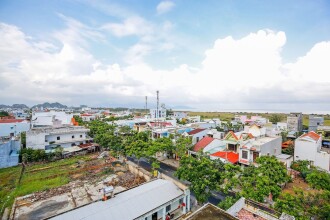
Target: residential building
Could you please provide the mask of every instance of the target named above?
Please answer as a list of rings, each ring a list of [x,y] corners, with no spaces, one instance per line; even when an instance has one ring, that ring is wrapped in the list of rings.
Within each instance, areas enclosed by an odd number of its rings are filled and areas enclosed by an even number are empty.
[[[115,196],[104,201],[98,201],[55,216],[49,219],[56,220],[65,220],[80,219],[93,220],[100,219],[123,220],[149,220],[160,219],[165,220],[168,213],[176,219],[190,211],[190,192],[188,188],[177,185],[172,181],[161,179],[156,179],[131,189],[115,194]]]
[[[261,137],[255,138],[248,140],[241,145],[239,149],[239,161],[241,164],[248,165],[255,163],[256,159],[261,156],[277,156],[281,154],[281,150],[282,138],[281,136],[275,136],[273,137]]]
[[[295,140],[294,160],[306,160],[310,161],[311,165],[313,165],[323,169],[327,171],[330,171],[330,153],[328,148],[323,148],[322,145],[322,137],[318,134],[313,131],[311,131],[307,133],[302,135]]]
[[[136,122],[135,124],[134,122],[133,129],[134,130],[138,132],[143,132],[147,130],[147,122]]]
[[[318,133],[322,138],[322,146],[328,148],[330,148],[330,126],[318,126],[317,131],[316,129],[316,133]]]
[[[27,119],[29,116],[30,115],[22,110],[13,110],[12,113],[16,120],[17,119]]]
[[[183,136],[190,137],[192,141],[192,143],[193,145],[200,141],[200,140],[206,136],[207,136],[208,131],[209,131],[208,129],[198,128],[199,129],[195,129],[188,132],[184,132],[183,135]]]
[[[288,126],[287,123],[283,122],[277,122],[276,127],[277,130],[282,131],[287,131],[288,130]]]
[[[31,124],[32,127],[42,127],[53,126],[66,125],[70,125],[73,117],[73,114],[69,114],[65,112],[62,112],[51,111],[47,112],[34,112],[32,113]]]
[[[246,119],[247,121],[247,116],[245,115],[235,115],[234,121],[244,124],[245,124]]]
[[[217,129],[210,129],[208,133],[206,134],[210,137],[212,137],[218,139],[222,139],[224,138],[224,134],[226,133],[217,131]]]
[[[223,150],[226,148],[226,144],[224,141],[207,136],[205,136],[205,137],[195,144],[192,151],[189,151],[190,154],[195,154],[200,151],[201,151],[206,154],[212,154],[219,151]]]
[[[92,121],[96,119],[96,116],[92,114],[86,113],[84,113],[79,116],[83,119],[82,120],[87,122]]]
[[[18,151],[20,150],[20,146],[21,142],[19,137],[0,137],[0,168],[2,168],[14,166],[18,165],[19,160],[19,156]]]
[[[34,128],[26,133],[26,146],[29,148],[38,149],[51,150],[59,146],[65,148],[71,147],[73,146],[77,146],[91,142],[93,139],[86,134],[90,131],[82,126],[64,126],[62,127],[48,127]]]
[[[303,120],[303,116],[301,112],[299,113],[290,113],[290,114],[287,118],[287,122],[288,130],[291,131],[301,132],[302,130]]]
[[[30,122],[24,119],[4,119],[0,120],[0,137],[13,136],[15,136],[21,133],[21,132],[25,132],[29,130],[30,128]]]
[[[324,117],[322,116],[313,115],[309,115],[309,126],[308,131],[316,131],[318,127],[319,126],[323,126],[324,122]]]
[[[180,119],[187,118],[188,114],[187,112],[175,111],[173,113],[173,117],[176,119]]]
[[[293,157],[292,155],[284,154],[280,154],[275,157],[281,162],[288,168],[290,168],[293,161]]]
[[[150,114],[151,118],[155,119],[156,118],[166,118],[166,109],[160,108],[159,108],[157,112],[157,109],[150,109]]]

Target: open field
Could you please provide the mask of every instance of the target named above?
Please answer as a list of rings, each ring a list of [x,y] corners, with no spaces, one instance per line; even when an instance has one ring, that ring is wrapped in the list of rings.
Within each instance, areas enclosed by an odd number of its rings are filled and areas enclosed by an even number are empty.
[[[111,172],[110,168],[111,164],[104,163],[105,159],[92,159],[97,155],[86,155],[84,156],[79,156],[48,163],[31,165],[26,167],[22,174],[21,180],[19,183],[20,174],[23,167],[20,166],[2,169],[0,169],[0,193],[1,215],[6,207],[11,208],[15,198],[36,192],[55,188],[66,184],[75,179],[87,179],[90,177],[97,179],[103,174]]]
[[[286,118],[288,114],[282,113],[258,113],[234,112],[189,112],[189,116],[198,116],[198,115],[204,118],[205,119],[218,118],[225,121],[232,120],[235,116],[236,115],[246,115],[250,118],[251,116],[258,115],[267,118],[274,114],[278,114],[282,116],[282,121],[285,122],[286,122]],[[330,126],[330,117],[329,115],[325,115],[324,118],[324,125],[329,126]],[[308,126],[309,121],[308,117],[310,117],[307,115],[303,115],[303,125]]]

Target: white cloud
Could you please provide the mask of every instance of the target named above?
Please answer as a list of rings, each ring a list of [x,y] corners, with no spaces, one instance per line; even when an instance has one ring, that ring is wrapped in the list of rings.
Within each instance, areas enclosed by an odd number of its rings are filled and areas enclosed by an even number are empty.
[[[141,36],[149,34],[153,31],[151,25],[142,18],[138,16],[133,16],[135,17],[130,17],[124,20],[123,23],[109,23],[102,26],[101,29],[109,31],[118,37],[122,37],[132,35],[136,35]]]
[[[157,14],[163,14],[168,12],[176,5],[171,1],[163,1],[159,3],[156,8],[157,12]]]
[[[31,104],[47,101],[59,101],[69,105],[87,104],[94,105],[143,105],[145,95],[154,96],[156,90],[161,90],[161,100],[168,105],[214,106],[218,108],[222,106],[240,107],[245,106],[262,108],[266,106],[286,106],[295,103],[313,103],[313,106],[320,106],[323,102],[330,102],[330,75],[330,64],[327,59],[330,55],[330,42],[321,42],[317,44],[304,56],[298,58],[296,62],[288,64],[282,62],[281,51],[286,42],[285,33],[262,30],[248,35],[240,39],[235,39],[230,36],[215,41],[214,46],[205,52],[205,57],[201,64],[199,69],[183,64],[171,70],[165,70],[155,69],[145,63],[143,57],[154,49],[147,43],[141,41],[132,46],[127,52],[127,66],[121,66],[115,63],[109,64],[96,59],[88,50],[88,40],[95,35],[102,39],[102,34],[84,25],[69,21],[71,25],[67,29],[56,32],[56,37],[60,42],[60,46],[56,46],[48,42],[37,41],[23,33],[19,28],[6,24],[0,24],[0,100],[5,103],[21,102]],[[77,37],[87,45],[77,43],[72,36],[65,37],[65,32]],[[164,50],[172,45],[164,45]]]

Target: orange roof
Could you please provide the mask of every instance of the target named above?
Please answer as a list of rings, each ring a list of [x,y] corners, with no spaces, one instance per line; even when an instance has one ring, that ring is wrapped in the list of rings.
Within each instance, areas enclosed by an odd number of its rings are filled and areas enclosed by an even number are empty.
[[[206,136],[207,137],[205,137],[195,144],[194,149],[193,147],[193,151],[197,152],[201,149],[203,149],[214,140],[214,138]]]
[[[221,151],[217,152],[213,154],[210,155],[212,156],[219,157],[227,160],[233,164],[237,163],[239,160],[239,155],[240,154],[229,151]]]
[[[322,137],[313,131],[311,131],[301,136],[302,137],[309,137],[316,141],[317,141]]]
[[[86,113],[82,114],[80,115],[82,116],[92,116],[92,114]]]
[[[238,138],[233,131],[229,131],[227,135],[226,134],[226,138],[230,133],[237,141],[238,139]]]
[[[292,145],[295,143],[291,140],[289,140],[287,141],[282,143],[282,148],[286,148],[290,146],[288,145]]]
[[[26,120],[24,119],[2,119],[1,121],[0,119],[0,123],[16,123],[21,122]]]

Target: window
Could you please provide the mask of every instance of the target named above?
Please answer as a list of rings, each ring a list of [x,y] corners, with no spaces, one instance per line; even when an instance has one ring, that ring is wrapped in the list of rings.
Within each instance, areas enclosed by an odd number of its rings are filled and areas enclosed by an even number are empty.
[[[82,138],[82,135],[80,135],[80,138]]]
[[[196,142],[199,142],[199,137],[196,137]]]
[[[167,205],[169,206],[166,206],[166,212],[169,212],[171,209],[171,205]]]
[[[179,204],[182,204],[183,202],[183,198],[182,198],[179,200]]]
[[[248,159],[248,152],[246,151],[242,151],[242,158],[244,159]]]
[[[74,143],[72,143],[71,146],[76,146],[76,144]]]
[[[74,137],[76,136],[72,135],[72,139],[76,138]]]
[[[60,136],[59,137],[58,135],[57,140],[60,140]]]

